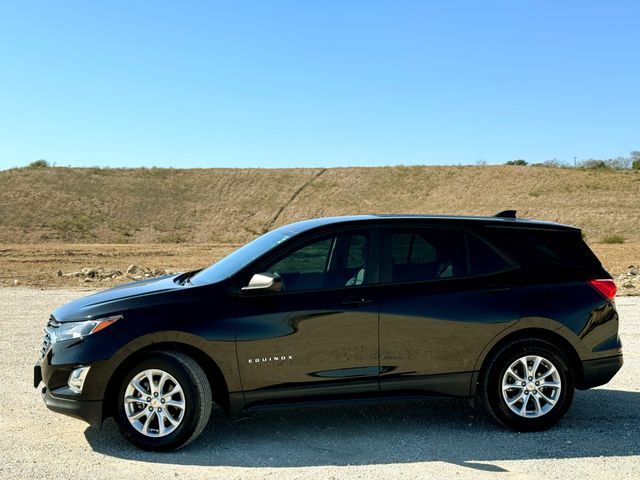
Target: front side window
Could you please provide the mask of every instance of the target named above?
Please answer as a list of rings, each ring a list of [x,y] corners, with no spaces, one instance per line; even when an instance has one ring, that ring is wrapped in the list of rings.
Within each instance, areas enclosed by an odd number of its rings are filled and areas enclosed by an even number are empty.
[[[326,270],[329,257],[333,244],[334,239],[326,239],[311,244],[300,249],[281,260],[271,267],[270,272],[289,273],[295,272],[299,274],[321,274]]]
[[[283,291],[294,291],[341,288],[367,284],[368,278],[368,271],[367,267],[369,236],[367,231],[354,233],[342,234],[323,238],[305,245],[277,260],[263,271],[279,275],[282,279]]]

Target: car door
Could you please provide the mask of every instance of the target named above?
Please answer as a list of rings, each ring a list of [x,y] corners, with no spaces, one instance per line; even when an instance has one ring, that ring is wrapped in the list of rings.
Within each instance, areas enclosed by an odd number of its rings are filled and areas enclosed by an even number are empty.
[[[496,334],[515,323],[519,317],[518,301],[513,301],[508,273],[514,268],[513,262],[476,234],[461,229],[438,226],[399,226],[385,229],[382,236],[380,330],[381,392],[432,393],[467,395],[476,361],[482,350]]]
[[[369,228],[337,231],[302,241],[258,267],[250,273],[268,273],[278,276],[282,282],[282,291],[238,294],[235,301],[238,361],[245,400],[248,405],[266,402],[330,396],[377,394],[379,369],[378,348],[378,307],[377,230]]]

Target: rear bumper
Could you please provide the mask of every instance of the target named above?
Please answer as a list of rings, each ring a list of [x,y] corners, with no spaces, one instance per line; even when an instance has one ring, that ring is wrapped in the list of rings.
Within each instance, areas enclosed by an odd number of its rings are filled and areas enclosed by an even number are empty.
[[[578,389],[586,389],[596,387],[605,384],[611,380],[615,374],[619,371],[623,364],[623,358],[622,354],[614,356],[598,359],[582,361],[583,378],[582,382],[578,385]]]

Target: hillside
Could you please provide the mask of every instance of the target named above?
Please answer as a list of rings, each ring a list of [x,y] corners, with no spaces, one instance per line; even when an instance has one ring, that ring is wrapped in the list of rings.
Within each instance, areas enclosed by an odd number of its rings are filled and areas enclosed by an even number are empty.
[[[307,169],[167,169],[23,168],[0,172],[0,243],[74,242],[79,243],[242,243],[276,226],[309,217],[365,213],[439,213],[485,215],[505,209],[517,209],[519,216],[558,221],[582,227],[589,243],[597,243],[612,235],[619,235],[627,242],[640,242],[640,172],[505,166],[456,166],[450,167],[406,167]]]

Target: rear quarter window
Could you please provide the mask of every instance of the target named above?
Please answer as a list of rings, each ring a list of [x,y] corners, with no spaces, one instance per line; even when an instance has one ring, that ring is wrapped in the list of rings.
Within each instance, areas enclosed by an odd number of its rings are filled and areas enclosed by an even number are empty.
[[[558,230],[528,229],[500,229],[500,233],[519,246],[534,252],[548,261],[558,264],[569,266],[590,268],[601,267],[601,263],[583,240],[579,231],[571,230],[564,231]]]

